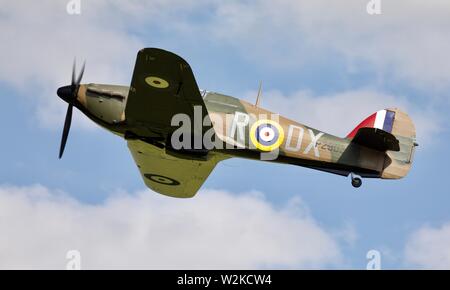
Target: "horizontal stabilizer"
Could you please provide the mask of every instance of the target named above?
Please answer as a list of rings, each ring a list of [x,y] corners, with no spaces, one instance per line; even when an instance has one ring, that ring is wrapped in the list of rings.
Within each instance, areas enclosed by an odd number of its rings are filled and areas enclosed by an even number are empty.
[[[356,134],[352,140],[352,142],[360,145],[380,151],[400,151],[399,141],[394,135],[383,130],[376,128],[372,128],[367,127],[361,128],[356,132]]]

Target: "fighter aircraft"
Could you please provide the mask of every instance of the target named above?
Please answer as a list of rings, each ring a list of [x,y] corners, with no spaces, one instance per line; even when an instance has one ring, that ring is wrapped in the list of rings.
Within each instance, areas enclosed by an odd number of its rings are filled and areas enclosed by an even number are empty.
[[[77,78],[74,63],[71,84],[58,89],[56,94],[68,104],[59,155],[62,157],[71,125],[73,107],[77,108],[95,123],[126,140],[137,167],[146,185],[156,192],[173,197],[185,198],[194,196],[219,161],[237,157],[296,165],[345,176],[351,176],[351,184],[356,188],[361,186],[363,178],[399,179],[405,176],[411,168],[416,142],[415,126],[408,115],[396,108],[379,109],[359,124],[345,137],[338,137],[299,123],[259,107],[260,88],[255,104],[219,93],[199,89],[190,66],[183,58],[171,52],[155,48],[143,48],[138,54],[130,86],[102,84],[81,84],[85,64]]]

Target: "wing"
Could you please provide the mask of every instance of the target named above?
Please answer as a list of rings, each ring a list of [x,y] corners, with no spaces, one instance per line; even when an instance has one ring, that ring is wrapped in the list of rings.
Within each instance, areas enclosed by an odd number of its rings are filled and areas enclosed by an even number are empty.
[[[220,160],[219,157],[213,155],[206,161],[193,160],[176,158],[166,154],[165,151],[142,141],[134,140],[129,140],[128,145],[135,162],[138,167],[146,185],[151,189],[159,193],[173,197],[184,198],[193,197]]]
[[[192,71],[188,63],[183,59],[177,55],[164,50],[153,48],[144,48],[138,52],[137,58],[135,66],[125,111],[127,121],[133,128],[134,133],[143,137],[161,137],[165,138],[175,129],[170,125],[172,117],[176,114],[180,113],[187,114],[193,121],[194,111],[194,106],[201,106],[202,110],[202,117],[207,116],[207,111]]]

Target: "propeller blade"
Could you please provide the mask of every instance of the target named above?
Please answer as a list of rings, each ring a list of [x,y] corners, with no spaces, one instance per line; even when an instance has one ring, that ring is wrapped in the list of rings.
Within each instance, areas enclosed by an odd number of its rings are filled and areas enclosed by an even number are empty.
[[[63,155],[71,126],[73,110],[73,104],[77,97],[78,90],[84,73],[85,67],[85,61],[83,64],[80,72],[77,78],[76,73],[76,59],[74,59],[72,70],[72,75],[71,79],[70,92],[67,92],[67,87],[63,87],[57,90],[57,94],[67,102],[69,103],[66,115],[62,136],[60,147],[59,155],[59,159],[61,159]]]
[[[72,65],[72,70],[71,85],[72,87],[75,86],[76,72],[76,59],[74,59],[73,66]]]
[[[63,155],[67,140],[70,129],[72,119],[73,105],[71,104],[69,104],[66,115],[64,127],[62,136],[59,154],[59,159],[61,159],[62,155]]]
[[[79,75],[76,82],[76,86],[79,86],[81,82],[84,72],[85,68],[85,63],[84,61]]]

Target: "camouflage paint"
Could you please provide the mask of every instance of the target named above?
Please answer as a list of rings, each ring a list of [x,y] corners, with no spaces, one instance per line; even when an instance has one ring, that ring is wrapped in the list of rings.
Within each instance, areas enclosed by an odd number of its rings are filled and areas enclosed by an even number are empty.
[[[193,197],[218,162],[231,157],[239,157],[260,160],[265,146],[255,146],[255,139],[249,138],[254,122],[265,124],[264,119],[271,120],[274,113],[239,99],[214,92],[206,92],[202,94],[198,88],[189,65],[180,57],[172,53],[157,49],[144,49],[139,51],[131,87],[99,84],[85,84],[80,86],[75,106],[97,124],[127,140],[129,148],[146,185],[156,191],[166,195],[177,197]],[[346,176],[352,172],[361,176],[391,179],[401,178],[407,174],[411,167],[416,138],[414,125],[408,115],[397,109],[387,109],[396,113],[391,132],[399,141],[401,151],[395,152],[391,151],[383,152],[352,142],[351,138],[340,138],[278,115],[274,126],[268,125],[268,136],[275,132],[280,142],[276,143],[277,158],[269,161],[301,166]],[[171,119],[177,113],[186,114],[192,118],[195,106],[200,106],[202,115],[210,118],[219,147],[208,151],[174,151],[168,141],[175,128],[169,124]],[[238,134],[231,135],[233,123],[226,120],[248,116],[249,123],[244,127],[244,140],[238,140]],[[236,145],[242,145],[242,149],[232,149]],[[212,127],[207,126],[203,129],[202,134]]]

